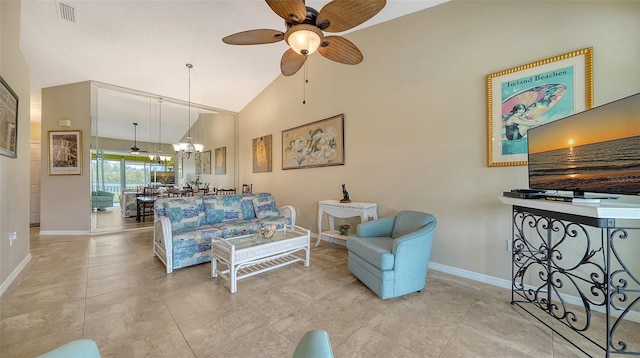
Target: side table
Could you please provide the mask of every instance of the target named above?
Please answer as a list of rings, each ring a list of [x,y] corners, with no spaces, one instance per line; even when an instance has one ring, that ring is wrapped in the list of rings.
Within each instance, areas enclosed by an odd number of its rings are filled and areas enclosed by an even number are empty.
[[[340,235],[339,231],[334,229],[334,218],[348,218],[358,216],[361,218],[361,222],[367,222],[371,216],[375,221],[377,218],[377,204],[375,203],[354,202],[348,203],[341,203],[337,200],[319,200],[318,221],[318,238],[314,247],[318,247],[323,236],[327,236],[331,243],[333,238],[345,240],[345,237]],[[322,232],[322,221],[323,213],[328,214],[329,226],[329,230]]]

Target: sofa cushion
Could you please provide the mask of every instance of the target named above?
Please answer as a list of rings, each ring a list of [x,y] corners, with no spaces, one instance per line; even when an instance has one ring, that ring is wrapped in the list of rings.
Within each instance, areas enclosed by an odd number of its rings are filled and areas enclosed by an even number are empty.
[[[237,220],[242,220],[244,215],[243,214],[241,204],[242,195],[219,195],[221,196],[216,196],[217,200],[216,209],[221,208],[224,212],[224,216],[222,221]]]
[[[224,209],[219,205],[216,196],[205,196],[203,200],[204,209],[205,215],[203,222],[200,224],[209,224],[209,225],[222,222],[224,219]]]
[[[241,205],[242,210],[243,214],[243,219],[246,220],[255,219],[256,215],[253,204],[253,199],[256,197],[252,194],[242,194]]]
[[[220,237],[225,239],[233,237],[254,234],[259,232],[260,224],[255,220],[232,220],[226,221],[212,225],[213,228],[217,229],[220,233]]]
[[[352,253],[361,257],[366,261],[382,270],[392,270],[394,266],[394,256],[391,252],[393,244],[393,239],[386,237],[350,237],[347,241],[347,247],[350,254]]]
[[[275,201],[272,196],[257,196],[253,199],[253,203],[256,216],[259,219],[270,218],[279,216],[279,213]]]
[[[172,200],[167,200],[165,203],[165,215],[170,219],[172,231],[183,230],[181,229],[197,228],[200,224],[201,214],[200,209],[203,209],[202,200],[200,197],[192,197],[190,198],[175,198]]]

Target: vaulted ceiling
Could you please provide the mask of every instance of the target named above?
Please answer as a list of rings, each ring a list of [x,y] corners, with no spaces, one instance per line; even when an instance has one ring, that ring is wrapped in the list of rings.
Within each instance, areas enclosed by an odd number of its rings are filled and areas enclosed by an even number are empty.
[[[250,29],[266,29],[285,30],[284,21],[272,11],[265,1],[253,0],[164,1],[150,0],[127,1],[110,0],[21,0],[21,14],[20,45],[31,71],[31,121],[40,121],[41,88],[91,80],[186,101],[188,96],[188,70],[185,63],[194,64],[191,75],[191,101],[212,107],[238,112],[280,75],[280,59],[287,46],[285,42],[252,46],[234,46],[225,44],[220,40],[226,35]],[[388,0],[383,10],[363,24],[340,35],[428,8],[447,0]],[[307,1],[306,5],[319,10],[330,1]],[[130,129],[133,118],[128,118],[117,126]],[[108,107],[108,103],[102,103],[102,111]]]

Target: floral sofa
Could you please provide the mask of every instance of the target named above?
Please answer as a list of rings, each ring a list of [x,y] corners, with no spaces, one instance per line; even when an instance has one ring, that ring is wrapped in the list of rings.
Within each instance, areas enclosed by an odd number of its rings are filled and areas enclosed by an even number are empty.
[[[123,191],[120,196],[120,204],[121,216],[122,218],[135,217],[137,212],[137,200],[136,200],[138,193],[137,191]]]
[[[286,224],[295,224],[295,209],[291,206],[285,206],[278,208],[271,194],[267,193],[255,193],[231,195],[213,195],[158,199],[154,204],[154,254],[165,264],[167,275],[175,269],[211,261],[211,243],[212,237],[227,238],[242,235],[257,233],[262,225],[275,225],[280,229]]]

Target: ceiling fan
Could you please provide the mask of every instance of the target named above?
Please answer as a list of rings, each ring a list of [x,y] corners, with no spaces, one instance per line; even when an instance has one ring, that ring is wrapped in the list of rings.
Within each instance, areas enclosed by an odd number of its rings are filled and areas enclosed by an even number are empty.
[[[317,51],[324,57],[336,62],[353,65],[358,64],[363,60],[363,56],[357,46],[342,36],[324,36],[323,32],[342,32],[359,25],[376,15],[386,4],[386,0],[334,0],[325,5],[319,12],[313,8],[305,6],[304,0],[264,0],[274,12],[285,20],[286,32],[282,32],[278,30],[264,29],[247,30],[227,36],[221,40],[225,43],[235,45],[249,45],[273,43],[285,40],[290,47],[283,55],[281,59],[281,71],[284,76],[294,75],[304,64],[308,56]]]
[[[140,150],[141,149],[137,147],[137,127],[138,123],[135,122],[133,123],[134,127],[134,143],[132,147],[130,149],[130,153],[133,155],[137,155],[142,152],[146,152],[148,151]]]

